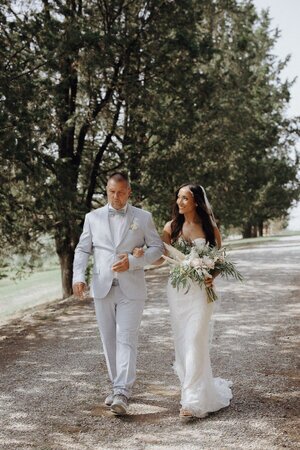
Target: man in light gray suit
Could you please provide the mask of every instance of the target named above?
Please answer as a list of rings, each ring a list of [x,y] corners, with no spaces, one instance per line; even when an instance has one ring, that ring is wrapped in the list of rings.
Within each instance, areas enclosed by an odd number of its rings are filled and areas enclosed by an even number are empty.
[[[113,387],[112,392],[105,400],[105,404],[110,407],[113,413],[122,415],[127,413],[129,399],[136,375],[137,337],[147,293],[143,267],[159,259],[163,252],[163,245],[154,225],[151,214],[127,203],[131,192],[127,175],[119,172],[114,174],[108,180],[107,187],[108,205],[92,211],[86,215],[82,234],[75,251],[73,270],[73,290],[75,296],[82,298],[85,288],[85,273],[89,257],[92,253],[94,261],[92,284],[92,295],[94,299],[96,315],[100,332],[109,375]],[[145,246],[147,247],[142,256],[138,257],[133,256],[133,249]]]

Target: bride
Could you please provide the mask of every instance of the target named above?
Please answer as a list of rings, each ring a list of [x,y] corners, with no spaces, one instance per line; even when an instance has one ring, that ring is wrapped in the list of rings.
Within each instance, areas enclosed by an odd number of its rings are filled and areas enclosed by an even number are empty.
[[[173,288],[169,280],[167,288],[167,295],[170,308],[172,329],[174,338],[175,354],[175,360],[174,367],[181,384],[181,401],[180,418],[185,421],[192,419],[193,417],[204,418],[210,413],[228,406],[232,397],[231,382],[221,378],[213,378],[209,352],[209,323],[213,310],[214,304],[207,302],[205,289],[193,282],[187,294],[185,289]],[[215,221],[211,207],[207,199],[205,191],[202,186],[191,184],[184,184],[177,190],[173,210],[173,219],[165,224],[163,235],[163,241],[169,245],[173,245],[182,240],[187,244],[200,246],[207,243],[211,246],[221,247],[221,237]],[[142,256],[143,250],[136,248],[132,253],[137,257]],[[213,286],[213,279],[209,278],[205,281],[207,287]]]
[[[169,280],[167,292],[171,315],[171,323],[174,337],[175,351],[175,363],[174,367],[181,384],[181,402],[180,417],[186,420],[194,417],[203,418],[210,412],[216,411],[229,405],[232,395],[230,387],[232,383],[221,378],[213,378],[209,352],[209,324],[214,304],[207,302],[205,290],[195,283],[191,283],[191,287],[187,294],[185,289],[178,290],[172,287]],[[163,240],[168,244],[174,245],[178,241],[183,240],[191,245],[203,245],[207,243],[211,246],[221,246],[221,237],[203,186],[191,184],[184,184],[177,190],[173,212],[173,218],[164,226]],[[208,287],[213,286],[213,279],[208,278],[205,283]]]

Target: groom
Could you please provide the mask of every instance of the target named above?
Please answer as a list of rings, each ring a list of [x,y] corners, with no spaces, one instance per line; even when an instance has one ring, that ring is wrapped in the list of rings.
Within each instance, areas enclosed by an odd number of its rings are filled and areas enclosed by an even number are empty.
[[[143,310],[147,294],[144,273],[144,266],[153,262],[159,258],[163,252],[163,245],[154,225],[151,214],[127,203],[131,190],[127,175],[118,171],[110,176],[107,183],[108,204],[87,214],[85,220],[82,234],[75,251],[73,270],[73,291],[75,296],[82,298],[85,287],[85,273],[88,261],[89,255],[93,254],[94,263],[92,285],[92,294],[94,298],[95,310],[103,346],[108,371],[113,387],[112,393],[105,399],[105,404],[111,407],[111,411],[119,416],[127,413],[128,401],[136,375],[137,338]],[[147,246],[142,257],[137,258],[132,255],[133,248]]]

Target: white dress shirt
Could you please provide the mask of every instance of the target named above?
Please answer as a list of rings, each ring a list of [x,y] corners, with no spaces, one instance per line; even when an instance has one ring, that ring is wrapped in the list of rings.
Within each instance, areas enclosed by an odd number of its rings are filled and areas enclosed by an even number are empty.
[[[127,207],[128,203],[121,209],[125,211],[124,215],[117,214],[113,215],[109,215],[109,220],[110,228],[113,240],[115,245],[118,245],[121,239],[122,234],[126,224],[127,219],[126,217]],[[109,203],[109,210],[111,210],[115,211],[115,207],[114,209]],[[114,274],[114,278],[118,278],[118,274],[116,271]],[[116,254],[116,258],[115,263],[119,260],[118,256]]]

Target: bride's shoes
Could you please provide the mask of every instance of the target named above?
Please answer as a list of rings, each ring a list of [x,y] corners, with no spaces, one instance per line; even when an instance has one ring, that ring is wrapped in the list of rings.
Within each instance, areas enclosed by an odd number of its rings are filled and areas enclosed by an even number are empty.
[[[201,419],[207,417],[208,415],[208,413],[205,413],[201,415],[196,415],[198,416],[193,415],[193,413],[183,408],[181,408],[180,411],[179,416],[182,421],[186,422],[192,420],[192,419],[201,418]]]
[[[195,417],[192,412],[189,411],[182,408],[180,410],[179,416],[182,421],[186,422],[195,418]]]

